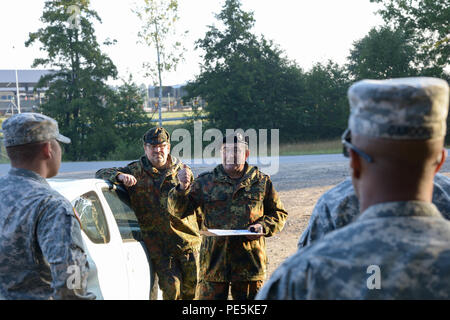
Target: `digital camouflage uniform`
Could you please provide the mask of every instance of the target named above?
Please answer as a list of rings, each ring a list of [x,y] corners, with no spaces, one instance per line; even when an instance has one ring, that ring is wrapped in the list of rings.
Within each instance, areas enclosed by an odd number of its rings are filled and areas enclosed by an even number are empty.
[[[300,237],[298,244],[299,249],[303,248],[309,245],[313,242],[322,238],[328,233],[345,226],[357,219],[360,213],[359,208],[359,202],[354,191],[351,178],[347,178],[342,182],[325,193],[320,197],[316,204],[309,220],[308,225]],[[446,219],[450,221],[450,179],[442,174],[437,174],[434,179],[433,202]]]
[[[298,251],[279,267],[258,294],[257,299],[450,299],[450,222],[446,220],[433,203],[422,201],[402,201],[382,202],[370,206],[355,219],[346,216],[342,221],[349,224],[329,233]],[[365,80],[358,82],[351,87],[348,94],[351,108],[349,127],[352,134],[375,138],[398,140],[418,140],[441,139],[445,138],[449,93],[447,81],[431,78],[407,78],[380,81],[372,80]],[[354,207],[358,203],[349,204],[344,201],[338,201],[336,205]],[[336,190],[349,191],[343,183]],[[446,197],[439,197],[438,204]]]
[[[82,239],[79,221],[69,201],[50,187],[46,180],[38,174],[32,171],[13,167],[6,176],[0,177],[0,299],[24,299],[28,300],[43,299],[95,299],[94,294],[86,292],[86,284],[89,268]],[[2,123],[6,147],[10,147],[54,139],[67,143],[71,140],[60,135],[56,121],[40,114],[25,113],[13,116]]]
[[[178,184],[177,172],[184,167],[178,159],[169,155],[168,160],[171,164],[168,169],[162,172],[152,166],[145,154],[138,160],[133,162],[122,168],[101,169],[96,174],[96,178],[105,179],[117,184],[122,183],[117,180],[117,175],[121,173],[133,175],[137,180],[137,184],[131,187],[125,187],[129,193],[131,204],[139,222],[147,248],[158,276],[159,285],[162,291],[165,300],[183,299],[188,300],[194,299],[197,282],[198,266],[198,256],[201,239],[196,217],[192,216],[182,219],[171,216],[167,211],[167,199],[169,191]]]
[[[187,190],[181,191],[176,188],[170,190],[168,204],[169,212],[178,217],[187,217],[193,214],[195,209],[200,208],[201,217],[204,227],[211,229],[247,229],[251,224],[260,223],[263,227],[265,237],[250,241],[246,236],[226,237],[203,237],[200,255],[200,270],[199,299],[228,299],[228,284],[231,284],[233,299],[246,299],[253,298],[266,276],[267,270],[267,260],[265,238],[271,236],[282,229],[287,218],[287,214],[276,191],[269,177],[254,167],[246,164],[245,172],[238,184],[226,174],[222,165],[217,166],[213,171],[201,174]],[[250,292],[243,295],[241,291]]]
[[[259,293],[257,299],[279,300],[300,299],[450,299],[450,277],[448,271],[450,267],[450,222],[444,219],[435,206],[428,202],[390,202],[371,206],[354,222],[327,235],[288,258],[273,274]],[[372,273],[367,273],[370,265],[380,266],[380,289],[369,289],[367,282]]]

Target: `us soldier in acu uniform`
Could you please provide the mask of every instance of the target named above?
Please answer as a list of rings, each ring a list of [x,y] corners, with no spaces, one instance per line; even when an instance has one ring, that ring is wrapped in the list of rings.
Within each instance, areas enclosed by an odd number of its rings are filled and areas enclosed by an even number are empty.
[[[267,259],[265,243],[265,238],[270,236],[283,229],[287,214],[269,177],[246,162],[249,155],[248,144],[240,133],[224,138],[222,149],[222,165],[217,166],[213,171],[202,174],[192,183],[190,170],[182,170],[179,174],[180,185],[170,191],[168,203],[169,212],[179,218],[186,217],[193,215],[196,209],[201,208],[201,219],[205,227],[211,229],[251,229],[265,236],[204,237],[200,255],[200,282],[198,286],[198,299],[227,299],[230,286],[232,297],[237,300],[254,299],[266,276],[267,268]]]
[[[2,124],[6,150],[11,162],[12,168],[6,176],[0,178],[0,299],[96,299],[93,294],[86,292],[86,281],[89,269],[82,239],[79,221],[70,202],[50,187],[45,179],[55,176],[58,172],[61,161],[61,148],[58,142],[70,143],[70,139],[60,135],[56,121],[44,115],[31,113],[25,113],[12,116]]]
[[[433,190],[433,178],[446,159],[446,151],[443,147],[448,109],[449,89],[446,81],[433,78],[404,78],[380,81],[366,80],[354,84],[349,90],[351,113],[349,120],[349,131],[344,137],[344,144],[349,155],[352,180],[362,214],[354,222],[329,234],[301,250],[287,260],[278,268],[257,297],[259,299],[450,299],[450,222],[444,218],[432,202]]]
[[[303,232],[298,243],[298,248],[301,249],[322,238],[328,233],[343,227],[356,220],[359,215],[359,202],[354,190],[352,183],[351,178],[348,178],[343,181],[322,195],[317,202],[309,220],[307,228]],[[444,217],[450,221],[450,178],[438,173],[434,179],[433,197],[432,201]]]
[[[172,300],[179,299],[194,300],[197,282],[198,264],[198,255],[201,239],[197,222],[195,216],[182,219],[171,216],[167,211],[167,199],[169,191],[178,184],[177,172],[185,166],[180,161],[170,155],[170,135],[164,128],[151,128],[143,137],[145,155],[138,160],[133,162],[122,168],[101,169],[96,174],[96,178],[107,179],[116,184],[123,183],[128,191],[133,209],[137,217],[143,234],[144,240],[159,279],[159,284],[165,300]]]

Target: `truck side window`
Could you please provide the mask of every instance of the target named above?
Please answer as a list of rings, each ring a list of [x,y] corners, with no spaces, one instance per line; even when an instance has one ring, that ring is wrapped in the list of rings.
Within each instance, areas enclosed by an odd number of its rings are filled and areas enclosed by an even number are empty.
[[[82,229],[84,232],[93,243],[100,244],[107,244],[110,240],[110,235],[104,212],[99,199],[96,193],[92,191],[85,194],[79,197],[72,203],[74,207],[80,216],[81,224]]]
[[[142,241],[142,236],[138,221],[136,216],[134,212],[130,206],[129,198],[127,193],[117,189],[115,190],[111,190],[104,188],[102,191],[112,211],[114,217],[117,223],[123,241]]]

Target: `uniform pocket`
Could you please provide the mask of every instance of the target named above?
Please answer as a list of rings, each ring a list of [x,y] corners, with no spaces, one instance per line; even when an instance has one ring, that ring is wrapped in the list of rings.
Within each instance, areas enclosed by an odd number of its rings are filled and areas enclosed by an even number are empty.
[[[226,215],[226,211],[228,203],[228,198],[226,194],[217,194],[213,195],[209,195],[205,198],[204,207],[204,211],[205,221],[204,223],[207,228],[223,228],[223,226],[228,224]]]
[[[245,194],[243,197],[243,201],[245,202],[246,212],[246,214],[248,218],[249,224],[252,224],[263,216],[264,212],[263,199],[263,195],[261,194]]]

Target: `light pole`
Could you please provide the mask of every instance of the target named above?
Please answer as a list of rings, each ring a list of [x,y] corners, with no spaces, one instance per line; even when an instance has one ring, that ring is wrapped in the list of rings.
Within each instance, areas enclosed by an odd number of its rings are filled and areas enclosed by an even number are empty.
[[[21,111],[20,100],[20,95],[18,81],[18,72],[16,68],[15,72],[16,80],[16,90],[17,104],[18,112],[20,115]]]
[[[170,98],[170,93],[168,93],[168,111],[171,111]]]
[[[20,98],[20,94],[18,82],[18,71],[16,67],[15,71],[16,83],[16,94],[17,106],[18,112],[20,115],[21,111]],[[12,46],[14,53],[15,51],[15,45]]]

